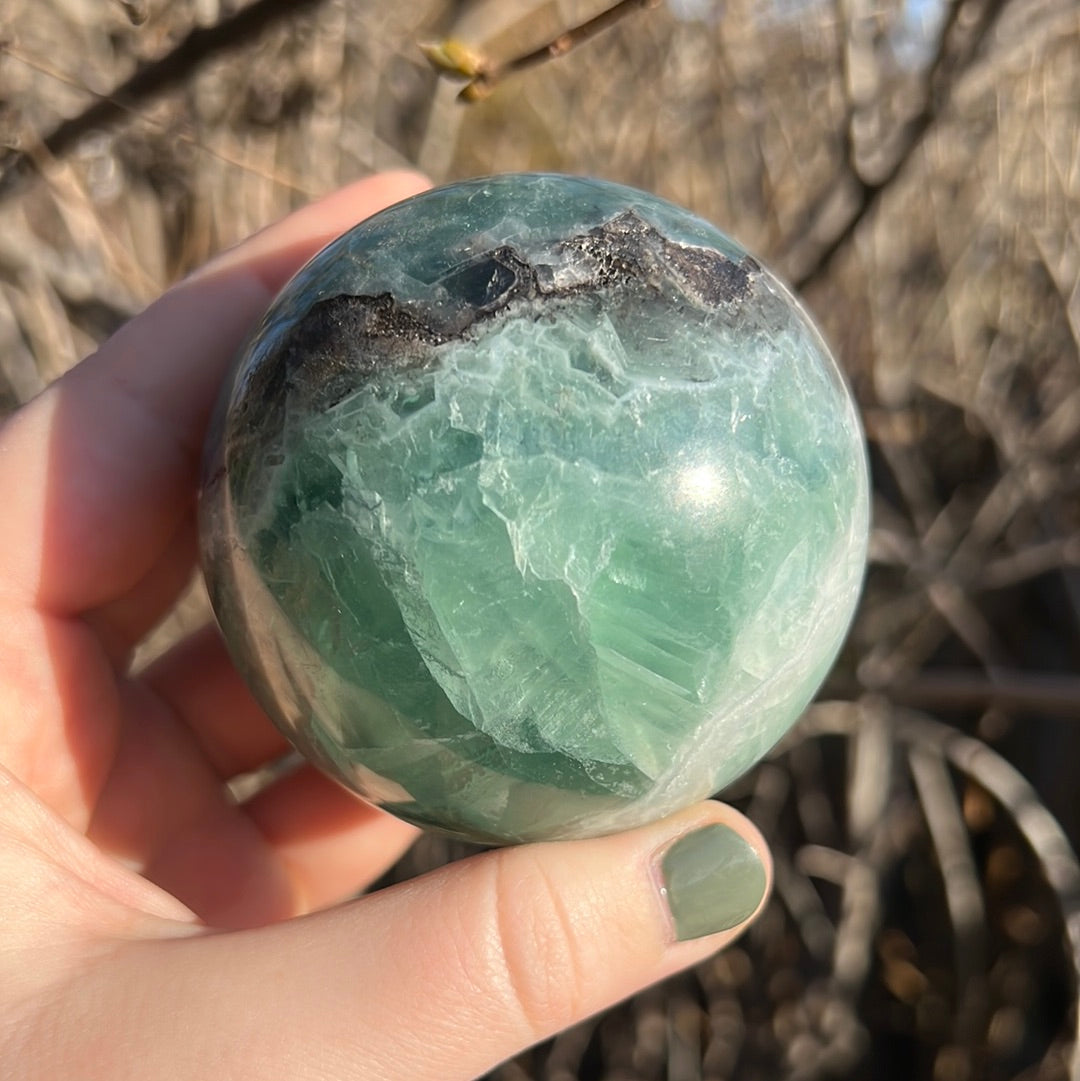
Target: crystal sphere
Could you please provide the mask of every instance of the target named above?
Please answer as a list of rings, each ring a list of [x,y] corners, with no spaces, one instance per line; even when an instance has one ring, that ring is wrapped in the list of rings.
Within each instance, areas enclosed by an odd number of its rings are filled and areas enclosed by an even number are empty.
[[[851,619],[862,579],[868,526],[866,451],[852,397],[817,330],[786,289],[739,246],[705,221],[652,195],[609,183],[552,175],[507,175],[449,185],[388,208],[331,243],[286,285],[231,369],[208,438],[201,503],[201,544],[210,597],[234,660],[268,714],[304,755],[366,799],[414,823],[472,840],[500,843],[596,835],[642,824],[717,791],[756,762],[797,718],[829,670]]]

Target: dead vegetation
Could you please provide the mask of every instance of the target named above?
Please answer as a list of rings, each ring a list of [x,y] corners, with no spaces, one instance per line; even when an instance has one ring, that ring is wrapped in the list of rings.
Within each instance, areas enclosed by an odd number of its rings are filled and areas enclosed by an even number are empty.
[[[1069,1076],[1077,974],[1080,809],[1074,778],[1080,722],[1080,10],[1073,0],[728,0],[677,0],[631,15],[555,63],[524,67],[467,109],[426,64],[415,43],[454,37],[499,60],[524,54],[611,5],[598,0],[483,0],[387,4],[354,0],[8,0],[0,37],[0,408],[9,409],[36,393],[179,275],[302,201],[374,169],[417,163],[437,180],[524,167],[590,173],[641,186],[688,205],[731,232],[800,288],[842,359],[864,410],[875,482],[875,525],[865,598],[849,643],[819,703],[779,753],[731,792],[771,836],[778,860],[777,892],[766,916],[736,949],[498,1070],[499,1081],[818,1078],[1053,1079]],[[396,873],[406,875],[457,853],[429,837]],[[205,617],[196,591],[162,636]]]

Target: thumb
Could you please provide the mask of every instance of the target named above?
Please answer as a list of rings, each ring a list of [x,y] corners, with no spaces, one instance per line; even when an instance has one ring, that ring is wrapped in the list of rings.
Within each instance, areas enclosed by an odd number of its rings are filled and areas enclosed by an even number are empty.
[[[333,910],[258,930],[129,945],[112,959],[127,971],[113,973],[103,994],[126,1002],[101,1028],[117,1033],[117,1015],[128,1018],[118,1045],[125,1060],[101,1076],[124,1077],[136,1062],[139,1078],[286,1077],[292,1080],[467,1081],[530,1045],[723,947],[737,936],[763,905],[771,868],[764,842],[751,824],[731,808],[710,801],[633,832],[596,839],[533,845],[489,852]],[[158,1002],[162,1024],[146,1016]]]

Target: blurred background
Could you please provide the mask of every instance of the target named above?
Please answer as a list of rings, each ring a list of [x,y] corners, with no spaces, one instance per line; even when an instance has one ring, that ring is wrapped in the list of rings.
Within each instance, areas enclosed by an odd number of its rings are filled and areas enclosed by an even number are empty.
[[[456,38],[497,64],[529,52],[613,6],[606,0],[3,0],[0,16],[0,413],[30,398],[184,272],[295,206],[375,169],[418,165],[437,181],[526,168],[592,174],[650,189],[714,221],[794,284],[822,326],[854,388],[866,423],[874,481],[874,527],[865,596],[844,654],[816,704],[772,758],[726,793],[765,830],[777,856],[777,888],[764,919],[727,953],[499,1068],[498,1081],[697,1081],[840,1078],[1039,1081],[1070,1077],[1080,924],[1078,768],[1080,761],[1080,4],[1075,0],[659,0],[621,5],[625,18],[561,58],[508,77],[472,106],[427,64],[416,43]],[[464,854],[465,847],[426,837],[390,877],[402,878]],[[143,656],[208,617],[198,582]]]

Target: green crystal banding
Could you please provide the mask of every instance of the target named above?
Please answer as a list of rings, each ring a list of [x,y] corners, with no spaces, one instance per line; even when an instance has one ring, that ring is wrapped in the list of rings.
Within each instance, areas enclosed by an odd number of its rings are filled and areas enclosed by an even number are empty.
[[[712,793],[752,765],[797,718],[835,657],[859,592],[867,531],[867,480],[862,438],[851,398],[814,327],[780,284],[713,227],[654,197],[606,183],[553,176],[509,176],[458,184],[409,200],[355,228],[314,259],[279,296],[228,379],[209,442],[202,512],[204,561],[214,607],[238,664],[268,712],[304,753],[366,797],[411,821],[473,839],[502,842],[580,836],[630,827]]]

